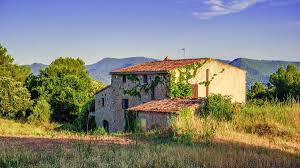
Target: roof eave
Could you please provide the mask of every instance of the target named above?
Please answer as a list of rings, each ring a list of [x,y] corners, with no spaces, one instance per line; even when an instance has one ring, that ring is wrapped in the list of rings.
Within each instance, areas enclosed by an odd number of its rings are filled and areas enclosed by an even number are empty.
[[[169,72],[167,71],[145,71],[139,72],[135,71],[131,72],[112,72],[114,71],[110,72],[110,75],[122,75],[137,74],[143,75],[148,74],[166,74]]]

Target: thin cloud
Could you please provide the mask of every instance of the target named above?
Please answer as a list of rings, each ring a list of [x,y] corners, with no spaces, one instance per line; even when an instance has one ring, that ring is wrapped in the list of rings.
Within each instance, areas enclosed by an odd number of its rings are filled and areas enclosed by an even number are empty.
[[[226,15],[234,13],[237,13],[247,9],[248,8],[258,3],[269,1],[270,0],[205,0],[202,4],[207,6],[209,8],[208,9],[202,12],[195,11],[191,14],[194,14],[192,15],[200,19],[209,19],[217,16]]]

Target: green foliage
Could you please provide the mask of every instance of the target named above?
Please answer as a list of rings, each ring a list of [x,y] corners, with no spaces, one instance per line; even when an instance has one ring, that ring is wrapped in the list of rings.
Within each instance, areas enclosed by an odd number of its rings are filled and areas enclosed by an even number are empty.
[[[138,119],[137,117],[138,113],[136,112],[129,111],[125,113],[125,131],[129,132],[133,132],[137,131],[138,127]]]
[[[263,136],[275,136],[288,137],[294,135],[300,134],[299,124],[300,114],[300,106],[299,102],[284,102],[261,100],[262,101],[253,100],[246,103],[247,104],[241,107],[241,109],[237,112],[235,114],[232,122],[237,131],[249,133],[254,133]]]
[[[126,94],[132,96],[136,96],[141,97],[141,92],[143,91],[147,93],[150,91],[148,90],[154,90],[159,83],[163,84],[164,80],[159,76],[156,76],[154,80],[152,80],[150,84],[142,84],[139,79],[137,75],[133,74],[129,75],[127,77],[130,81],[135,82],[136,85],[133,88],[129,89],[124,89],[124,94]]]
[[[200,115],[205,117],[209,116],[220,121],[224,120],[227,121],[232,119],[233,111],[233,106],[231,102],[231,98],[227,96],[223,96],[219,94],[215,94],[217,95],[211,95],[206,98],[204,103],[203,107],[200,112]]]
[[[89,132],[90,135],[107,135],[107,134],[106,130],[102,127],[98,127],[94,129]]]
[[[209,81],[203,81],[198,84],[203,85],[207,87],[208,87],[215,78],[217,76],[225,71],[225,69],[222,69],[220,72],[213,74],[211,78],[209,79],[207,80]]]
[[[192,95],[192,88],[188,82],[187,84],[187,80],[182,78],[177,82],[176,83],[176,78],[175,73],[173,70],[171,73],[170,71],[170,76],[171,76],[169,88],[170,93],[170,97],[191,97]],[[182,74],[181,76],[183,76]]]
[[[28,90],[29,91],[31,95],[31,99],[33,100],[38,99],[40,95],[39,90],[39,88],[42,84],[40,79],[42,79],[38,76],[36,76],[31,73],[29,76],[28,75],[25,81],[25,85]]]
[[[261,99],[266,98],[267,90],[267,89],[263,84],[259,82],[255,82],[255,83],[247,93],[248,100],[249,99]]]
[[[0,44],[0,77],[4,77],[11,78],[18,82],[20,82],[23,84],[25,80],[27,75],[29,75],[30,71],[30,68],[25,66],[20,66],[16,64],[13,64],[13,60],[12,56],[7,53],[7,49]]]
[[[205,62],[199,63],[199,62],[188,65],[186,65],[182,67],[177,69],[179,72],[179,76],[180,77],[176,78],[176,72],[171,70],[170,75],[171,76],[169,89],[170,91],[170,97],[191,97],[192,95],[192,88],[190,84],[189,85],[189,80],[195,77],[198,71],[207,61],[203,61]],[[209,86],[210,84],[218,74],[213,74],[212,78],[207,81],[201,82],[198,83],[201,85]],[[223,69],[218,73],[223,73],[224,71],[224,69]]]
[[[53,118],[57,121],[73,121],[78,115],[80,109],[89,98],[90,93],[89,95],[88,91],[90,90],[92,81],[85,66],[83,61],[80,59],[68,58],[70,57],[63,58],[61,57],[52,62],[45,70],[42,70],[40,76],[42,84],[39,88],[39,92],[41,96],[46,95],[53,111]]]
[[[95,124],[88,122],[92,122],[93,121],[89,121],[88,114],[89,116],[89,112],[94,111],[91,109],[95,108],[95,96],[94,96],[84,104],[82,108],[81,108],[77,117],[74,122],[78,130],[82,130],[93,129],[95,128]],[[88,125],[88,129],[87,127]]]
[[[34,124],[46,124],[50,122],[51,112],[50,106],[46,100],[42,97],[40,97],[37,101],[36,105],[33,108],[33,112],[28,118],[29,122],[33,123]]]
[[[105,87],[105,84],[99,81],[93,80],[92,79],[90,89],[88,91],[88,93],[87,93],[89,97],[93,97],[97,92],[98,91]]]
[[[289,65],[288,65],[286,70],[283,68],[282,67],[278,69],[276,73],[273,73],[270,77],[270,82],[274,87],[276,97],[282,100],[285,99],[287,99],[287,97],[291,96],[295,98],[300,98],[300,70],[297,69],[296,65],[292,64],[291,64]]]
[[[30,70],[29,68],[24,66],[20,66],[16,64],[13,64],[13,60],[12,56],[7,53],[7,49],[0,45],[0,114],[4,115],[8,115],[8,116],[13,118],[20,117],[25,117],[25,111],[31,107],[32,103],[30,99],[30,95],[27,89],[23,87],[23,85],[27,75],[29,74]]]
[[[30,99],[30,95],[28,91],[25,87],[23,87],[22,83],[14,80],[14,79],[6,77],[0,77],[0,113],[3,115],[13,118],[25,117],[25,111],[31,107],[32,106],[32,102]]]

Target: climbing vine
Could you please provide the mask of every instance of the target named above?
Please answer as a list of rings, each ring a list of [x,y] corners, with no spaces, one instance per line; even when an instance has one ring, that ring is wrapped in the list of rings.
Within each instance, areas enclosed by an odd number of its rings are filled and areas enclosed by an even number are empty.
[[[154,80],[150,81],[152,82],[148,84],[142,84],[138,78],[138,76],[134,74],[131,74],[130,76],[129,74],[127,78],[131,81],[136,83],[136,84],[133,88],[129,89],[124,89],[124,94],[126,94],[132,96],[136,96],[141,97],[141,92],[143,91],[147,93],[150,91],[148,90],[154,90],[157,85],[161,83],[164,84],[164,78],[163,80],[160,76],[156,76]]]
[[[221,71],[212,75],[211,79],[210,79],[207,81],[203,81],[198,84],[203,85],[207,87],[208,87],[217,75],[223,73],[225,71],[224,67]]]
[[[198,62],[188,65],[186,65],[182,67],[177,69],[179,72],[179,77],[177,82],[176,79],[176,75],[175,71],[171,71],[170,74],[171,77],[170,82],[170,97],[191,97],[192,95],[192,88],[190,84],[187,82],[191,79],[195,77],[198,71],[207,61],[203,61],[205,62]]]
[[[175,71],[171,71],[170,74],[171,78],[170,83],[170,97],[191,97],[192,95],[192,86],[187,82],[191,79],[195,77],[198,71],[203,65],[207,63],[207,61],[205,61],[201,63],[198,62],[188,65],[182,67],[176,70],[180,71],[179,72],[179,77],[177,82],[176,79],[176,75]],[[208,87],[218,74],[223,73],[225,69],[223,69],[218,73],[216,73],[212,75],[211,79],[210,79],[207,81],[203,81],[198,83],[199,85],[203,85],[206,87]]]
[[[192,95],[192,87],[189,83],[188,81],[196,76],[198,71],[203,65],[207,63],[207,60],[203,62],[198,62],[191,64],[183,66],[177,69],[179,71],[179,75],[177,79],[176,74],[177,73],[173,70],[169,71],[170,79],[169,83],[170,81],[169,89],[170,97],[191,97]],[[161,84],[165,84],[167,79],[163,78],[163,80],[160,76],[156,76],[155,79],[150,82],[151,83],[143,84],[141,83],[137,75],[133,74],[127,76],[127,79],[137,84],[133,87],[129,89],[124,89],[124,94],[141,97],[141,92],[143,91],[147,93],[150,91],[148,90],[154,90],[157,85],[161,83]],[[202,85],[208,87],[218,74],[223,73],[224,69],[223,68],[220,72],[213,74],[211,78],[209,80],[200,82],[197,84]]]

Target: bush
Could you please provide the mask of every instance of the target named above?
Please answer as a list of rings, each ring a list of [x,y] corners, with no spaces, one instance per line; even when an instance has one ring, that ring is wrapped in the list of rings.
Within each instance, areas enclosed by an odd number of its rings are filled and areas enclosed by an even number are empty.
[[[231,102],[231,98],[227,96],[223,96],[219,94],[215,95],[212,95],[207,97],[205,100],[203,108],[200,111],[200,115],[206,117],[211,116],[211,117],[220,121],[221,120],[225,120],[227,121],[232,119],[233,111],[233,106]]]
[[[106,135],[107,134],[106,130],[102,127],[98,127],[88,133],[91,135]]]
[[[94,111],[95,110],[90,108],[93,107],[95,107],[95,97],[92,97],[91,99],[86,102],[80,110],[78,114],[77,113],[77,118],[75,119],[74,124],[77,128],[78,131],[86,131],[87,129],[92,129],[96,128],[95,120],[89,120],[89,113],[90,111]],[[88,125],[88,128],[87,127]]]
[[[50,105],[48,103],[43,97],[39,98],[36,104],[33,109],[33,113],[28,117],[29,122],[36,124],[44,124],[49,123],[51,114],[52,113],[50,109]]]
[[[171,138],[177,142],[188,144],[190,144],[194,140],[202,140],[209,141],[215,135],[215,131],[217,127],[217,122],[208,118],[203,119],[197,116],[194,116],[191,109],[187,109],[185,108],[183,109],[182,109],[178,116],[175,117],[170,120],[170,125],[173,133],[173,137]]]

